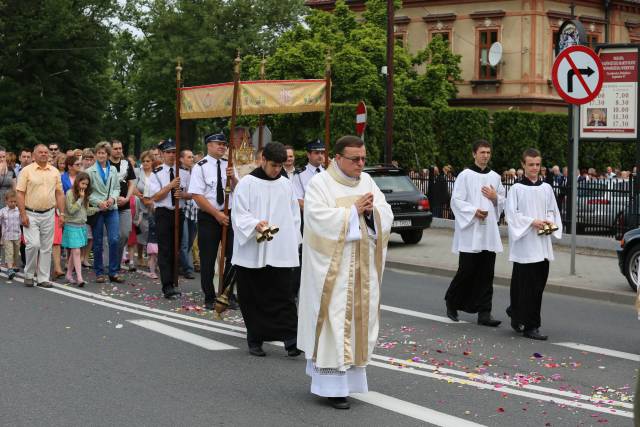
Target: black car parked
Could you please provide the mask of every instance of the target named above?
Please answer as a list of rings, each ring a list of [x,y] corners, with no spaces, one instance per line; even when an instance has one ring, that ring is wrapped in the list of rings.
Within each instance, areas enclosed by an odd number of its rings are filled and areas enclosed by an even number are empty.
[[[619,266],[622,274],[626,277],[631,289],[638,291],[640,267],[639,263],[640,255],[640,228],[636,228],[625,233],[621,241],[621,246],[617,251]]]
[[[387,201],[391,206],[394,216],[391,232],[399,233],[406,244],[416,244],[422,239],[423,230],[431,226],[432,216],[428,199],[414,184],[402,168],[383,166],[376,166],[374,167],[367,167],[363,170],[370,175],[384,194]]]

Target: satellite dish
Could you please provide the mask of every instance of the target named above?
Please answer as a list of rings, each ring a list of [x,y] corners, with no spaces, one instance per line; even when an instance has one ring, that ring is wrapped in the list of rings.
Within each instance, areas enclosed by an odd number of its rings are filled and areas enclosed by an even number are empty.
[[[502,58],[502,54],[503,50],[502,46],[500,42],[496,42],[491,45],[489,52],[489,58],[488,56],[489,63],[492,67],[496,67],[500,62]]]

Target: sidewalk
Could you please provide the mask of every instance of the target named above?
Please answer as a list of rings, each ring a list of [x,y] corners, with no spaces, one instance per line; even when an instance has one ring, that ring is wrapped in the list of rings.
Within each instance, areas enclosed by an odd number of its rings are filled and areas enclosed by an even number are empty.
[[[554,243],[555,260],[551,263],[549,279],[545,291],[550,292],[626,304],[635,304],[635,295],[620,272],[615,251],[615,240],[602,238],[603,246],[609,249],[593,248],[598,244],[587,247],[579,247],[576,252],[576,276],[569,275],[571,254],[570,247]],[[449,228],[439,228],[437,223],[436,227],[425,230],[422,240],[418,245],[405,245],[398,234],[392,234],[388,251],[386,267],[401,269],[417,272],[453,277],[458,267],[458,256],[451,252],[453,230]],[[497,255],[496,259],[494,284],[498,285],[509,286],[513,264],[508,261],[508,246],[507,239],[503,237],[504,252]]]

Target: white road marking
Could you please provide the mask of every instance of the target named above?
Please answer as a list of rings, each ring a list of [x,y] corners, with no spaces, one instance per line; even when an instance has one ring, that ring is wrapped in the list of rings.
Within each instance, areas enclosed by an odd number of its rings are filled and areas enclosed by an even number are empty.
[[[583,351],[605,355],[629,360],[637,362],[640,362],[640,355],[631,353],[608,349],[600,347],[592,346],[578,343],[568,342],[562,342],[560,343],[552,343],[555,345],[566,347],[578,350]]]
[[[376,392],[371,391],[364,394],[351,394],[350,397],[372,405],[376,406],[441,427],[477,427],[483,425],[437,411],[402,400]]]
[[[198,323],[205,324],[246,333],[246,329],[242,327],[212,320],[199,318],[187,315],[149,307],[115,298],[110,297],[79,289],[70,286],[62,285],[52,282],[53,286],[59,289],[84,295],[90,298],[106,301],[150,312]],[[565,342],[567,343],[554,343],[552,344],[570,348],[635,361],[640,361],[640,355],[577,343]],[[438,316],[406,309],[385,305],[381,305],[381,309],[396,313],[450,324],[461,323],[467,323],[464,321],[454,322],[446,317]],[[16,276],[15,281],[23,282],[22,277]],[[0,273],[0,277],[7,277],[5,273]]]
[[[84,290],[69,286],[57,284],[52,282],[53,286],[59,289],[76,293],[92,298],[110,302],[171,317],[233,330],[240,332],[246,332],[245,328],[218,321],[210,320],[183,314],[145,306],[140,304],[134,303]],[[589,352],[597,353],[613,357],[621,358],[633,361],[640,361],[640,355],[577,343],[565,342],[567,343],[554,343],[552,344]],[[400,314],[432,320],[444,323],[467,323],[463,321],[453,322],[448,318],[391,306],[381,305],[381,309]],[[18,276],[14,280],[23,281]],[[281,342],[276,345],[280,346]]]
[[[577,402],[525,391],[523,390],[504,387],[497,389],[493,385],[468,379],[463,379],[431,372],[427,372],[410,367],[399,368],[398,366],[388,364],[375,361],[371,361],[370,365],[379,367],[404,373],[413,374],[459,384],[472,386],[481,389],[490,390],[501,393],[505,393],[517,395],[533,399],[587,410],[630,418],[633,418],[634,413],[590,404]]]
[[[402,308],[394,307],[392,306],[382,305],[379,307],[383,310],[392,312],[404,315],[426,319],[443,323],[452,324],[463,324],[468,322],[462,321],[456,322],[446,317],[429,314]]]
[[[462,384],[470,385],[478,388],[508,393],[560,404],[578,408],[627,417],[633,417],[632,413],[579,402],[575,402],[507,387],[497,388],[492,384],[479,381],[487,381],[484,377],[479,380],[468,379],[462,379],[433,372],[426,372],[421,369],[429,369],[444,373],[448,373],[467,376],[466,372],[451,370],[415,362],[391,358],[373,354],[372,359],[390,361],[394,363],[400,363],[405,366],[416,365],[419,369],[415,369],[411,367],[405,367],[400,370],[397,366],[372,360],[369,364],[382,368]],[[194,321],[200,321],[222,326],[220,323],[156,309],[144,308],[163,313],[162,315],[118,305],[126,301],[111,298],[116,304],[98,300],[69,292],[69,287],[58,285],[52,289],[40,288],[48,291],[95,304],[160,320],[241,338],[246,338],[245,334],[194,323]],[[530,385],[530,389],[553,394],[563,395],[569,392],[563,392],[558,390]],[[605,404],[630,408],[631,404],[608,400]],[[569,393],[568,397],[591,400],[589,396],[580,395]],[[172,318],[167,316],[183,316],[190,319],[188,321]],[[492,378],[493,382],[509,382],[506,380]],[[100,295],[92,294],[93,297],[109,298]],[[233,326],[233,327],[246,332],[245,328]],[[138,304],[128,303],[134,306]]]
[[[599,400],[587,395],[580,394],[532,384],[520,384],[515,381],[494,377],[490,375],[481,375],[453,369],[441,367],[420,362],[415,362],[411,360],[404,360],[386,356],[387,357],[374,354],[372,358],[398,367],[403,366],[407,366],[439,373],[458,376],[470,381],[475,381],[483,383],[493,384],[494,389],[498,391],[502,390],[502,386],[508,386],[540,392],[540,393],[553,394],[573,399],[578,399],[597,404],[604,404],[633,409],[633,404],[615,401],[609,399],[603,400]]]
[[[40,288],[47,291],[63,295],[93,304],[112,308],[117,310],[168,322],[182,325],[236,337],[241,338],[246,338],[246,334],[217,328],[177,319],[127,307],[78,295],[60,290],[55,288]]]
[[[78,289],[74,287],[52,283],[55,288],[76,293],[82,295],[104,301],[111,302],[134,308],[177,318],[224,328],[241,332],[246,332],[245,328],[239,326],[231,325],[227,323],[210,320],[164,310],[150,307],[140,304],[134,303],[84,290]]]
[[[178,340],[198,346],[205,349],[214,351],[225,350],[234,350],[239,348],[195,334],[152,320],[138,319],[140,320],[128,320],[126,321],[146,329],[151,330]]]

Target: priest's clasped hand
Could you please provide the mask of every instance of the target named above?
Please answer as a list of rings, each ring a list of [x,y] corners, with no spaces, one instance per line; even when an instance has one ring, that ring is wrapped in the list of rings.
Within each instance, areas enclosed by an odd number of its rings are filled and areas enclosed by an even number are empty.
[[[354,204],[359,215],[365,213],[369,216],[373,210],[373,193],[366,193],[366,194],[357,199]]]
[[[494,205],[497,203],[497,193],[493,186],[489,185],[490,186],[484,186],[480,189],[483,195],[484,196],[492,201]]]

